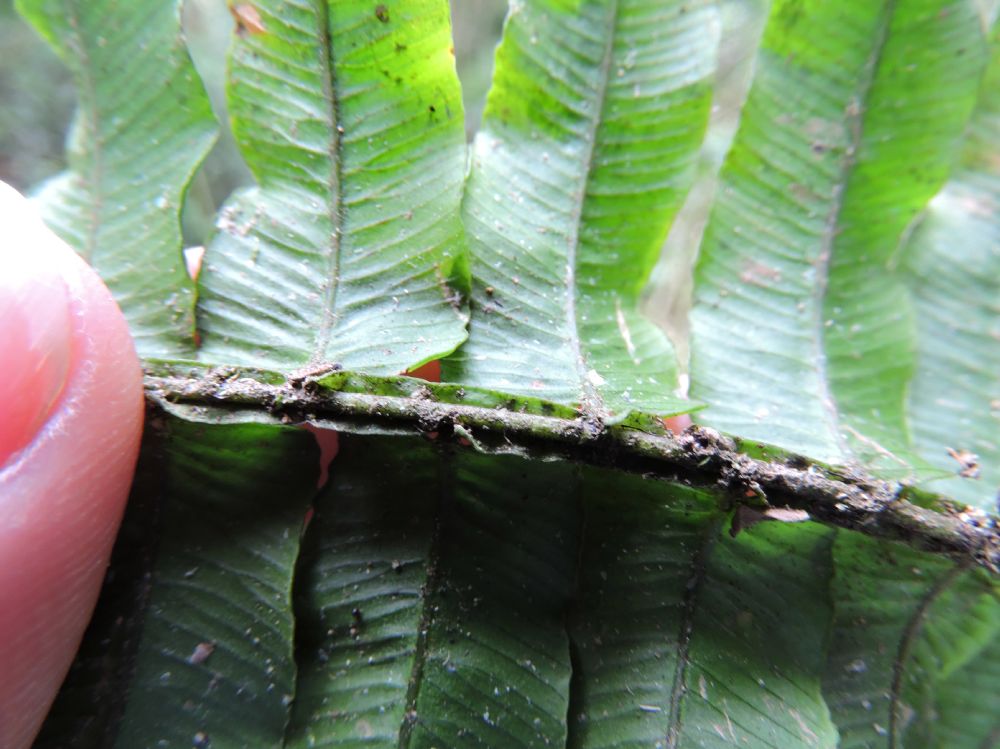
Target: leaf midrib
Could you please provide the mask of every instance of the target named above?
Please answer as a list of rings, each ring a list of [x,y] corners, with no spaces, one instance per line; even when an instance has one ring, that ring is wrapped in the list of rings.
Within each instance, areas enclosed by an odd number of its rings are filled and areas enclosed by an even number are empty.
[[[603,399],[596,387],[587,376],[587,365],[580,336],[577,314],[577,293],[576,270],[583,210],[588,194],[587,187],[593,172],[598,131],[603,121],[615,39],[618,22],[619,0],[611,0],[608,6],[607,24],[608,30],[600,66],[598,70],[599,79],[595,106],[586,133],[586,150],[583,160],[584,178],[571,213],[570,233],[567,239],[567,264],[565,282],[567,290],[566,316],[570,342],[575,355],[575,361],[582,394],[581,407],[595,416],[603,411]]]
[[[434,522],[426,565],[427,573],[422,590],[420,615],[410,677],[404,702],[404,711],[400,725],[396,749],[410,749],[414,731],[418,718],[417,706],[423,684],[428,656],[428,646],[429,632],[433,622],[433,604],[432,597],[436,595],[439,582],[440,554],[445,512],[452,506],[454,482],[454,461],[449,453],[443,453],[438,462],[438,494]]]
[[[665,749],[677,749],[681,738],[682,722],[682,704],[687,691],[687,673],[690,662],[690,644],[693,636],[695,614],[697,610],[700,591],[708,570],[708,562],[717,543],[722,529],[722,519],[707,523],[699,548],[691,559],[690,577],[683,596],[680,627],[677,642],[677,664],[669,699],[669,717],[665,740]]]
[[[876,40],[866,61],[852,100],[848,105],[846,124],[849,137],[835,182],[835,195],[826,222],[816,268],[813,305],[814,353],[813,358],[819,380],[821,408],[826,417],[828,428],[841,455],[850,455],[851,451],[840,428],[840,412],[830,384],[828,362],[825,353],[825,315],[831,260],[848,184],[857,162],[857,157],[863,136],[864,114],[889,35],[889,29],[896,6],[896,0],[887,0],[879,17]]]
[[[340,279],[343,221],[341,199],[342,169],[342,132],[340,128],[340,114],[341,104],[338,96],[332,37],[330,31],[329,7],[326,0],[317,0],[316,5],[321,26],[319,30],[322,72],[321,76],[323,97],[330,107],[330,135],[328,154],[330,160],[329,181],[329,195],[326,201],[330,231],[326,286],[324,290],[322,316],[317,332],[311,363],[324,362],[334,327],[337,323],[336,305]]]

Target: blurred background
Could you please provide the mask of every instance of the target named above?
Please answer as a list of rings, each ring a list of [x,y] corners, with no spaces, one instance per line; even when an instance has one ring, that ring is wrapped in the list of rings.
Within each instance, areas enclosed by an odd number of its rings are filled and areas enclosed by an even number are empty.
[[[25,192],[64,168],[64,141],[76,102],[70,74],[37,34],[13,11],[14,0],[0,0],[0,179]],[[494,48],[500,37],[508,0],[456,0],[452,3],[456,57],[466,105],[467,129],[470,138],[478,126],[491,76]],[[225,114],[223,87],[226,51],[234,23],[225,0],[187,0],[184,7],[184,24],[192,54],[222,122]],[[224,138],[206,165],[209,183],[200,185],[222,201],[233,187],[250,180],[238,155]]]
[[[647,314],[666,329],[676,344],[681,362],[687,359],[687,312],[690,305],[690,271],[714,192],[718,170],[735,131],[739,110],[749,84],[753,55],[763,24],[768,0],[719,0],[722,34],[713,114],[700,159],[697,179],[667,239],[644,304]],[[75,104],[75,95],[68,72],[44,43],[13,10],[13,0],[0,0],[0,179],[26,192],[65,167],[64,142]],[[492,72],[494,49],[500,38],[508,0],[451,0],[457,67],[463,87],[467,136],[471,139],[478,128]],[[189,189],[183,217],[184,239],[190,245],[204,244],[211,232],[216,210],[234,189],[252,180],[229,133],[223,128],[218,142],[196,175]],[[225,0],[187,0],[184,9],[184,26],[192,56],[203,79],[220,122],[226,122],[224,89],[225,57],[233,22]]]
[[[13,0],[0,0],[0,179],[23,191],[62,169],[65,135],[75,104],[75,95],[69,75],[56,56],[13,10]]]

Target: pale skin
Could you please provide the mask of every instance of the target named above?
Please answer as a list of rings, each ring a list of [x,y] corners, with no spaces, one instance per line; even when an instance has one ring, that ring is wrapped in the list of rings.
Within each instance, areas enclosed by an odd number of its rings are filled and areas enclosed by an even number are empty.
[[[135,465],[143,417],[141,370],[124,320],[106,288],[82,260],[43,226],[30,204],[8,186],[0,182],[0,673],[0,748],[17,749],[30,746],[70,664],[95,603],[121,517]]]

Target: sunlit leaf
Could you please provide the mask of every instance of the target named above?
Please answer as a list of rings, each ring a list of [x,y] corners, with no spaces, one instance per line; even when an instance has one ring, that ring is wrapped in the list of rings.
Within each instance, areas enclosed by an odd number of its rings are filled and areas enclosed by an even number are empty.
[[[471,171],[463,207],[473,254],[473,316],[469,341],[443,369],[446,379],[583,406],[598,417],[622,415],[633,409],[672,414],[685,409],[673,393],[677,385],[674,355],[665,335],[638,313],[638,299],[669,226],[693,178],[696,158],[709,110],[717,25],[714,3],[636,0],[571,4],[547,0],[514,3],[497,56],[496,70],[481,129],[474,142]]]
[[[446,0],[375,3],[357,0],[322,3],[292,3],[271,0],[252,4],[253,20],[242,25],[230,57],[229,103],[234,133],[258,185],[234,195],[221,211],[217,232],[207,251],[198,316],[205,360],[289,369],[326,361],[369,372],[395,374],[452,351],[465,338],[466,247],[458,211],[465,159],[462,103],[453,61]]]
[[[900,2],[781,0],[774,3],[757,59],[753,86],[742,114],[739,132],[726,162],[699,259],[692,324],[692,395],[709,404],[701,419],[719,429],[832,462],[862,461],[891,476],[911,476],[921,463],[910,449],[905,410],[906,387],[914,368],[915,326],[907,289],[891,271],[898,246],[912,220],[945,181],[974,101],[987,50],[980,14],[972,3],[934,0]]]
[[[918,335],[917,370],[909,393],[909,416],[916,445],[928,461],[958,476],[948,481],[931,483],[931,488],[985,510],[1000,511],[1000,330],[1000,108],[1000,37],[993,43],[993,57],[964,148],[963,165],[932,202],[905,249],[904,277],[913,295]]]

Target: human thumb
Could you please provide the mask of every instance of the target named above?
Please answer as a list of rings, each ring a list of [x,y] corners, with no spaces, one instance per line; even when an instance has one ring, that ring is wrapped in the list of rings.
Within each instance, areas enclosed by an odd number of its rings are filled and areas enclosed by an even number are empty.
[[[30,204],[13,189],[0,182],[0,749],[29,747],[66,673],[91,615],[121,517],[137,456],[143,413],[141,371],[123,316],[95,273],[42,223]]]

